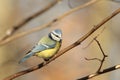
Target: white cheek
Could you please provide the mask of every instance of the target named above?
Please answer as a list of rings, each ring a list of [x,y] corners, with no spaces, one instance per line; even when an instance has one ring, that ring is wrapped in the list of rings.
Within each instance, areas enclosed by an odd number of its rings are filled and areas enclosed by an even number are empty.
[[[60,38],[56,37],[55,35],[51,34],[52,38],[57,41],[60,41]]]
[[[59,41],[61,40],[57,37],[55,37],[56,42],[57,41]]]

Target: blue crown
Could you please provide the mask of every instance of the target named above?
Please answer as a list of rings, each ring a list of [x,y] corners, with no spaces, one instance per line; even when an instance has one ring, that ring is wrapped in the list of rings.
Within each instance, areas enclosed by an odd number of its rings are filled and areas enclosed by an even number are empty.
[[[55,33],[62,34],[62,33],[61,29],[58,29],[54,30]]]

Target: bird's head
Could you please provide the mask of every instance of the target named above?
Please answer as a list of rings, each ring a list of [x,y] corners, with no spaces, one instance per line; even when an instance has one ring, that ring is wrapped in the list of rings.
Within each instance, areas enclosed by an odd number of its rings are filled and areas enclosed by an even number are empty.
[[[53,30],[53,31],[49,33],[49,37],[53,40],[57,41],[61,41],[62,39],[62,31],[59,29],[55,29],[57,30]]]

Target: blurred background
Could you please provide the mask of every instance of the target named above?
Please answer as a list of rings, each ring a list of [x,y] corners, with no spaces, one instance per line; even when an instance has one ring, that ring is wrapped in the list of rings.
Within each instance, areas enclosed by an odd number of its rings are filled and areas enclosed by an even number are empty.
[[[4,45],[0,46],[0,80],[1,80],[10,75],[25,69],[29,68],[38,64],[44,60],[41,59],[36,57],[32,57],[22,64],[18,64],[18,62],[25,54],[28,51],[37,43],[42,36],[47,35],[50,31],[58,28],[62,30],[63,34],[63,41],[61,50],[62,49],[63,49],[74,42],[81,37],[91,29],[95,25],[96,25],[107,16],[111,14],[116,9],[120,8],[120,1],[118,0],[98,0],[97,2],[85,8],[79,10],[65,17],[61,20],[57,22],[49,27],[21,38],[8,43]],[[109,21],[102,27],[80,45],[72,49],[49,64],[41,69],[32,72],[14,79],[17,80],[34,80],[32,79],[39,80],[74,80],[87,75],[93,73],[97,70],[99,66],[99,62],[95,61],[87,61],[84,59],[85,57],[90,58],[95,58],[93,57],[102,58],[102,56],[101,52],[98,47],[98,45],[94,41],[88,48],[84,49],[96,35],[100,33],[103,28],[106,27],[104,31],[98,38],[99,41],[105,53],[109,56],[106,60],[102,69],[119,64],[120,48],[120,31],[119,24],[120,14],[116,15],[113,19]],[[25,19],[39,11],[42,10],[48,5],[55,2],[56,0],[4,0],[0,0],[0,38],[1,38],[6,35],[5,34],[7,30],[23,21]],[[42,25],[47,23],[71,9],[84,4],[92,0],[60,0],[62,1],[57,0],[60,1],[58,2],[53,6],[40,15],[29,22],[17,31],[15,34],[29,30],[35,27],[39,27]],[[120,70],[117,70],[112,72],[96,77],[90,80],[104,80],[108,79],[109,80],[118,79],[120,78],[119,74]]]

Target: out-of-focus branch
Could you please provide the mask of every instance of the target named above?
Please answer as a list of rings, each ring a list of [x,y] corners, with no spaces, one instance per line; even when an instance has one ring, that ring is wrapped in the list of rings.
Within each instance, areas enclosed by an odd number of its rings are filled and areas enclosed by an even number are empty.
[[[119,3],[120,1],[120,0],[109,0],[117,3]]]
[[[83,49],[84,49],[88,48],[91,44],[92,42],[93,44],[94,39],[100,36],[101,33],[102,35],[103,31],[107,28],[105,27],[100,31],[101,32],[97,34],[95,38],[92,39],[86,47],[83,47]]]
[[[115,70],[120,69],[120,64],[118,65],[104,69],[98,73],[91,74],[87,76],[77,79],[78,80],[85,80],[90,79],[96,76],[98,76],[102,74],[104,74],[108,72],[114,71]]]
[[[4,40],[5,40],[13,35],[17,30],[21,28],[26,24],[32,20],[37,17],[41,14],[48,10],[55,5],[58,1],[56,0],[54,1],[49,4],[43,9],[39,11],[31,16],[25,19],[17,25],[15,26],[14,26],[6,31],[6,33],[4,37],[0,39],[0,42]]]
[[[68,0],[68,6],[71,8],[73,8],[70,2],[70,0]]]
[[[32,29],[24,32],[19,33],[9,37],[10,38],[3,39],[5,40],[0,41],[0,45],[3,45],[9,42],[17,39],[32,33],[35,32],[39,31],[47,27],[51,27],[52,24],[58,21],[67,16],[76,11],[91,5],[99,0],[92,0],[82,5],[72,9],[71,10],[67,12],[55,19],[43,25]]]
[[[75,1],[73,0],[67,0],[69,8],[71,8],[71,9],[75,7],[73,6],[71,1]],[[81,5],[82,5],[82,4],[81,3]]]
[[[95,26],[87,33],[82,37],[80,38],[72,44],[60,51],[56,54],[57,55],[52,58],[47,62],[46,63],[42,62],[41,64],[37,65],[25,70],[19,72],[9,76],[10,77],[8,77],[3,80],[11,80],[23,75],[31,72],[42,68],[43,67],[53,61],[57,58],[65,53],[73,48],[78,46],[79,45],[85,40],[98,29],[108,21],[112,18],[119,13],[120,13],[120,8],[116,10],[110,15],[104,19],[99,23]],[[120,64],[119,66],[116,68],[120,68]],[[86,79],[87,78],[83,79],[86,80]]]

